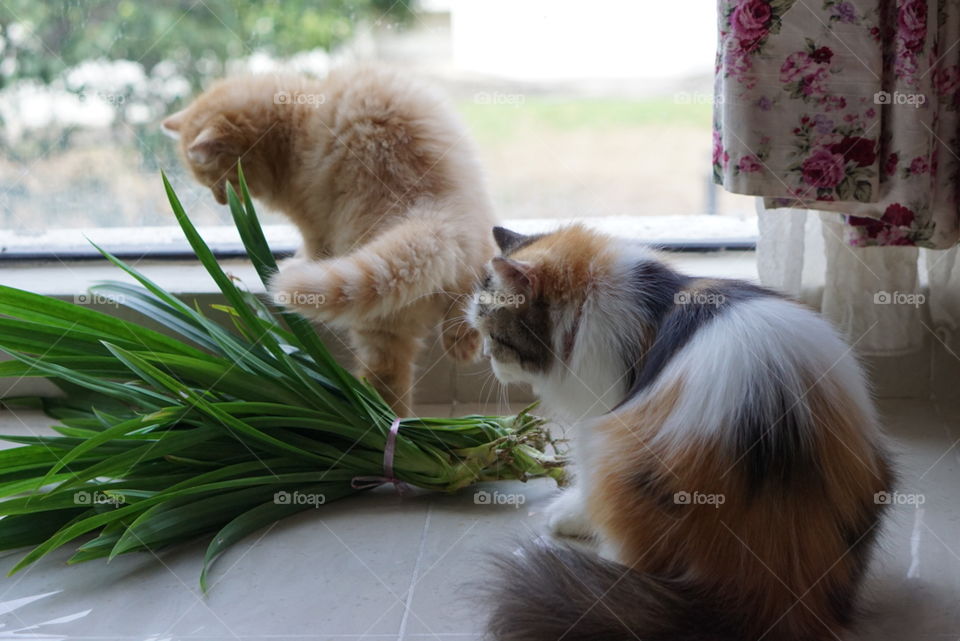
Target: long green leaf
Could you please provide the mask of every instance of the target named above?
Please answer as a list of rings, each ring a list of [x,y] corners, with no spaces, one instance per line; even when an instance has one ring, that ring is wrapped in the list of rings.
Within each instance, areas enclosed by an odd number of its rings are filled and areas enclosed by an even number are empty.
[[[128,264],[98,247],[105,258],[136,282],[104,282],[91,290],[143,315],[157,331],[80,306],[0,286],[0,346],[16,360],[0,364],[0,376],[44,376],[60,387],[63,397],[8,399],[5,403],[41,409],[58,421],[53,434],[0,436],[21,446],[0,453],[0,549],[34,545],[10,573],[89,533],[70,559],[70,563],[178,544],[200,534],[219,530],[207,549],[200,581],[205,590],[210,566],[230,544],[306,505],[268,501],[276,490],[322,493],[331,501],[353,493],[352,478],[382,474],[387,430],[395,415],[369,383],[355,379],[326,349],[310,322],[295,314],[278,310],[237,284],[219,265],[164,177],[164,185],[182,231],[228,304],[211,306],[212,314],[171,294]],[[402,420],[393,462],[395,476],[421,487],[449,491],[482,479],[562,476],[557,461],[543,452],[549,440],[535,418],[523,413],[514,418],[480,417]],[[240,194],[228,187],[229,208],[257,274],[266,285],[278,268],[258,221],[244,175],[239,169]],[[90,502],[89,495],[108,500]]]
[[[16,318],[43,323],[52,327],[76,327],[121,341],[128,341],[142,345],[146,349],[151,349],[191,355],[195,350],[174,339],[139,325],[113,317],[102,312],[22,290],[0,285],[0,313]]]

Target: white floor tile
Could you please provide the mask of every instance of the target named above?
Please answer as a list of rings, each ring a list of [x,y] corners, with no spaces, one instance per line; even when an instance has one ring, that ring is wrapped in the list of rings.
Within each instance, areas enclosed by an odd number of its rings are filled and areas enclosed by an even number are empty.
[[[146,554],[121,557],[110,563],[98,561],[66,567],[67,552],[57,553],[11,578],[0,579],[0,638],[71,639],[221,639],[428,640],[457,641],[479,639],[484,613],[468,587],[482,572],[489,551],[512,549],[515,540],[542,534],[543,507],[555,490],[551,481],[538,480],[525,484],[509,482],[487,484],[452,495],[418,494],[401,498],[387,487],[292,518],[230,550],[214,568],[212,593],[203,598],[196,583],[204,546],[187,546],[163,555],[160,562]],[[923,497],[923,502],[895,505],[868,581],[864,621],[850,639],[861,641],[944,641],[960,637],[960,406],[899,400],[881,404],[884,418],[898,451],[899,492]],[[41,428],[48,422],[41,415],[20,412],[19,419],[0,413],[0,432],[11,433]],[[442,416],[452,412],[449,405],[424,406],[421,413]],[[0,556],[0,571],[9,570],[23,552]],[[480,411],[479,406],[459,405],[457,413]]]

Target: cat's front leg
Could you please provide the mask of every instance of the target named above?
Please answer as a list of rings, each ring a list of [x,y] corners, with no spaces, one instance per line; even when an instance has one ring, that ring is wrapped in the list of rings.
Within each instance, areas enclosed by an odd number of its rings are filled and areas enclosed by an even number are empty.
[[[591,538],[595,537],[595,531],[588,517],[583,493],[579,485],[574,485],[563,491],[547,508],[547,526],[551,533],[557,536],[561,536],[577,538]]]

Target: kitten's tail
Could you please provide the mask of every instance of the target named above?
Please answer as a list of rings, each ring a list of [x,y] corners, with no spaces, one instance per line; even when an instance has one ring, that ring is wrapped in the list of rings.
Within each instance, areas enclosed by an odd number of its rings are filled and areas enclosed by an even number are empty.
[[[359,321],[375,318],[388,318],[402,312],[403,308],[420,299],[441,292],[466,294],[472,284],[472,280],[486,259],[484,242],[493,242],[478,238],[466,238],[454,224],[429,215],[406,217],[345,256],[320,261],[296,260],[286,265],[273,279],[270,288],[277,303],[294,309],[308,318],[348,327]]]
[[[497,557],[499,576],[494,585],[483,588],[494,605],[489,624],[490,635],[498,641],[635,641],[730,641],[743,638],[731,625],[729,614],[725,616],[716,600],[698,597],[696,588],[642,574],[594,555],[570,548],[534,543],[526,544],[512,555]]]

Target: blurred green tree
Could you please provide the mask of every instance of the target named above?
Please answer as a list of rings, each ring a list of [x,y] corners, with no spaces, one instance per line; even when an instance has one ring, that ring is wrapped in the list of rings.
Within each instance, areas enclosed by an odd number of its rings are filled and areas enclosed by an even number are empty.
[[[206,78],[221,74],[227,60],[260,51],[280,57],[317,48],[329,50],[352,37],[357,24],[372,22],[406,23],[412,15],[409,3],[402,0],[267,0],[260,2],[237,0],[5,0],[0,7],[0,89],[20,79],[35,79],[47,84],[68,68],[90,59],[128,60],[140,63],[148,75],[159,63],[168,61],[197,89]]]
[[[363,23],[375,26],[407,24],[412,18],[411,0],[213,0],[5,0],[0,3],[0,92],[23,82],[37,82],[73,93],[84,99],[95,94],[113,109],[109,136],[115,146],[138,148],[145,163],[171,162],[172,147],[164,142],[154,120],[179,107],[183,100],[199,92],[208,80],[224,75],[228,61],[243,58],[257,52],[281,59],[300,52],[321,49],[328,51],[349,40]],[[67,126],[21,131],[14,141],[0,136],[0,148],[8,158],[23,160],[43,156],[55,149],[70,148],[83,127]],[[117,78],[103,77],[97,70],[83,74],[83,80],[66,82],[66,72],[88,61],[128,61],[142,67],[146,82],[132,81],[121,72]],[[166,80],[173,78],[190,85],[172,93]],[[106,93],[100,89],[103,84],[111,87]],[[0,125],[7,125],[0,114]]]

